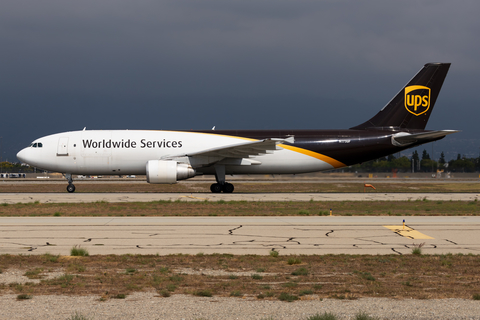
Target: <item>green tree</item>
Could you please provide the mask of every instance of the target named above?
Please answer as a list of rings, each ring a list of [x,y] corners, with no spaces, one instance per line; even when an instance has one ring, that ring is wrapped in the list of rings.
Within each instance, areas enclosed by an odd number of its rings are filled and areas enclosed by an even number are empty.
[[[419,156],[417,150],[415,150],[412,155],[411,160],[415,160],[416,162],[419,161]]]
[[[455,172],[473,172],[475,169],[475,159],[459,158],[457,155],[457,160],[453,160],[449,161],[449,165],[448,169]]]
[[[442,150],[438,163],[438,169],[443,170],[445,169],[445,164],[446,162],[444,153]]]
[[[430,160],[430,157],[427,151],[424,149],[422,153],[422,160]]]
[[[445,158],[444,152],[442,151],[438,162],[441,164],[445,164],[446,163]]]
[[[410,161],[406,156],[403,156],[399,158],[394,160],[392,163],[392,167],[400,170],[401,171],[406,171],[410,170],[411,166],[411,162]]]
[[[437,165],[435,161],[431,160],[429,155],[427,151],[424,148],[422,155],[422,159],[420,162],[420,167],[422,171],[427,172],[432,172],[432,168],[435,172],[436,171]]]
[[[433,160],[429,159],[423,159],[425,160],[421,160],[420,164],[421,166],[421,170],[423,170],[425,172],[436,172],[437,168],[437,162]]]

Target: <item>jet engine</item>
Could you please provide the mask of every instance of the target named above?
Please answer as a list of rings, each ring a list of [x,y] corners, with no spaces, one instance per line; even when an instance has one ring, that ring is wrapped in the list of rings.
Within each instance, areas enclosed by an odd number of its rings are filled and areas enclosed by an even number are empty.
[[[153,160],[147,161],[146,170],[147,182],[157,184],[173,184],[180,180],[188,179],[195,176],[195,171],[190,165],[173,161]]]

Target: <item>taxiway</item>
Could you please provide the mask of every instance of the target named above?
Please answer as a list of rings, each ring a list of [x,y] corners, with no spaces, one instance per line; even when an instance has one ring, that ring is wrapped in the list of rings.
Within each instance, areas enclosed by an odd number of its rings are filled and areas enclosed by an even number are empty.
[[[196,254],[200,253],[209,254],[218,253],[267,255],[273,249],[283,254],[410,254],[413,247],[423,244],[423,252],[430,254],[463,253],[480,254],[480,217],[475,216],[463,217],[407,217],[405,228],[401,217],[361,217],[311,216],[309,217],[17,217],[0,218],[0,254],[54,254],[69,255],[71,247],[80,246],[88,250],[90,254]]]
[[[380,193],[376,192],[364,193],[236,193],[226,194],[222,193],[218,194],[210,193],[72,193],[63,193],[1,193],[0,198],[2,203],[27,203],[31,202],[50,203],[82,203],[102,201],[111,202],[134,202],[165,201],[277,201],[409,201],[420,200],[445,201],[474,201],[480,199],[480,193]]]

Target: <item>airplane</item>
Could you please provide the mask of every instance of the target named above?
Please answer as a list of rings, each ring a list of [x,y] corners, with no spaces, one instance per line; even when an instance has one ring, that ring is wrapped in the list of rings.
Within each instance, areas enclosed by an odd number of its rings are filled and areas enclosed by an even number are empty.
[[[237,174],[297,174],[336,169],[375,159],[426,143],[438,140],[458,130],[424,130],[434,106],[451,63],[428,63],[371,119],[349,129],[333,130],[222,130],[192,130],[188,131],[150,130],[86,130],[66,132],[45,136],[35,140],[27,147],[18,152],[17,157],[21,162],[46,170],[63,173],[68,182],[67,192],[75,192],[72,175],[146,175],[147,182],[155,184],[170,184],[199,175],[215,175],[216,181],[209,189],[214,193],[230,193],[234,191],[234,185],[226,181],[226,175]]]

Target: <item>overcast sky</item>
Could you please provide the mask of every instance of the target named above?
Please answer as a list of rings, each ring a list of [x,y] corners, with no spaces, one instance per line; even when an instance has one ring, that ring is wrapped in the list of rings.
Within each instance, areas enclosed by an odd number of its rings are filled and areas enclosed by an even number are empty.
[[[435,143],[435,151],[446,148],[449,154],[462,153],[478,156],[480,144],[479,78],[480,72],[480,1],[368,1],[281,1],[224,1],[177,0],[173,1],[88,1],[17,1],[3,0],[0,4],[0,133],[2,160],[16,161],[15,154],[37,137],[64,131],[87,129],[209,129],[214,126],[218,129],[320,129],[349,128],[365,121],[381,109],[426,62],[451,62],[452,66],[426,129],[457,129],[463,131]]]

